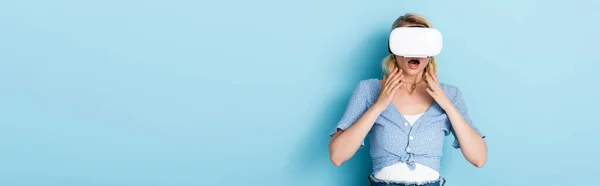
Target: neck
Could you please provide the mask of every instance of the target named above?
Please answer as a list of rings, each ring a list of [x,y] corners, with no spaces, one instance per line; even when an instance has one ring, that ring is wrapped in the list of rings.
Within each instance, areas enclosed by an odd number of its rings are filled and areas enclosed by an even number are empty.
[[[422,78],[421,78],[423,74],[422,74],[423,72],[418,73],[420,74],[415,75],[411,75],[404,73],[403,76],[404,76],[403,78],[403,82],[407,83],[408,84],[420,83],[422,80]]]

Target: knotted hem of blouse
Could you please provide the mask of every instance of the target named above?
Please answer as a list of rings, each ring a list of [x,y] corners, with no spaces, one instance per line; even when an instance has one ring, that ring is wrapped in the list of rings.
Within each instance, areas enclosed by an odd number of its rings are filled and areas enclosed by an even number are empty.
[[[406,164],[408,166],[409,170],[411,170],[412,171],[416,169],[416,165],[415,161],[411,159],[412,155],[413,154],[408,153],[407,156],[401,156],[400,158],[400,162],[402,162]]]

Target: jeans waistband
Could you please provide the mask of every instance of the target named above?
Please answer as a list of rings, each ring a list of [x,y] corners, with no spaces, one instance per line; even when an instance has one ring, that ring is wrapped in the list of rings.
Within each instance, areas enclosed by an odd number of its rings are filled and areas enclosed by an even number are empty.
[[[368,178],[370,182],[370,185],[372,186],[376,183],[381,184],[392,186],[422,186],[437,185],[444,186],[446,182],[446,180],[445,178],[440,176],[441,177],[437,180],[428,181],[424,182],[403,182],[393,181],[381,180],[374,177],[374,175],[369,175]]]

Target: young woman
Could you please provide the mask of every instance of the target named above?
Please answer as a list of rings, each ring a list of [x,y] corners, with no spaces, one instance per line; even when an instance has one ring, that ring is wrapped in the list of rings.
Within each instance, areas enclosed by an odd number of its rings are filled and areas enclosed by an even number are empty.
[[[473,124],[468,114],[467,109],[460,90],[452,85],[440,83],[436,74],[436,62],[433,57],[423,58],[407,58],[391,54],[383,60],[383,69],[385,73],[382,80],[376,79],[361,80],[354,91],[344,114],[335,129],[331,131],[330,154],[331,161],[337,166],[351,158],[364,143],[365,137],[370,133],[370,156],[372,160],[372,172],[369,176],[370,183],[375,186],[394,185],[423,185],[430,186],[444,184],[446,180],[439,174],[439,169],[444,137],[450,134],[454,136],[453,147],[461,150],[464,157],[476,167],[481,167],[485,164],[487,157],[487,148],[484,136]],[[407,14],[400,17],[393,23],[392,28],[403,27],[432,27],[431,23],[425,18],[416,14]]]

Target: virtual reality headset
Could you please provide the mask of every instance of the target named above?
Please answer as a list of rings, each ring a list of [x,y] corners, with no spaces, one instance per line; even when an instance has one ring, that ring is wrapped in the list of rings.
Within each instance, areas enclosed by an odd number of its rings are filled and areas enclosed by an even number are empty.
[[[392,30],[390,34],[389,43],[389,52],[394,55],[411,58],[425,58],[434,56],[438,55],[441,51],[442,47],[442,36],[440,32],[436,29],[432,28],[416,27],[399,27]]]

